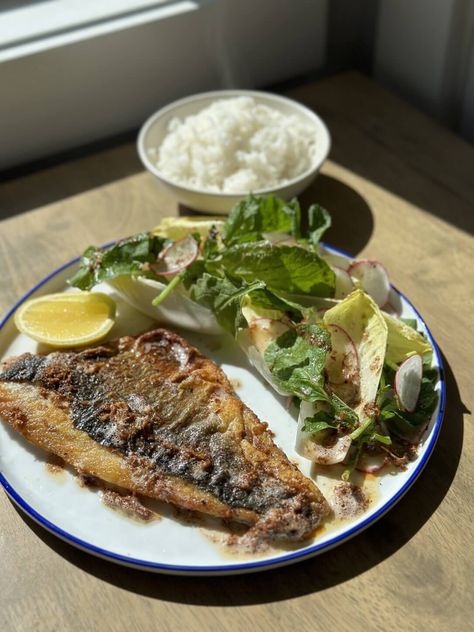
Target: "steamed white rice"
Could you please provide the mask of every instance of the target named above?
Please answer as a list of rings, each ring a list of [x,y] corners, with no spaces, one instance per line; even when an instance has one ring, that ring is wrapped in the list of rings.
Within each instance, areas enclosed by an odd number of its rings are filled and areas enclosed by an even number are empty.
[[[315,128],[296,115],[285,115],[270,107],[257,103],[252,97],[241,97],[218,100],[195,115],[189,116],[183,120],[176,118],[171,121],[168,133],[158,151],[157,166],[164,176],[175,183],[204,189],[208,191],[231,193],[243,193],[282,185],[306,171],[313,165],[317,140]]]

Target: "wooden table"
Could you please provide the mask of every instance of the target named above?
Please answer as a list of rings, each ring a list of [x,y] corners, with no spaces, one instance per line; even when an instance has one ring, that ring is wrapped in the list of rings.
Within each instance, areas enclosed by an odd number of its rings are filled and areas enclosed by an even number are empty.
[[[394,283],[415,302],[439,343],[444,356],[448,390],[445,421],[435,452],[419,480],[398,505],[376,524],[346,544],[309,561],[275,571],[233,578],[181,578],[148,574],[100,561],[54,538],[16,510],[4,494],[0,494],[0,629],[7,631],[57,631],[242,630],[419,630],[465,630],[473,618],[472,508],[474,438],[472,424],[463,425],[463,415],[472,409],[473,249],[474,149],[361,75],[345,74],[294,89],[288,94],[315,108],[327,120],[333,139],[333,149],[320,177],[303,197],[304,205],[315,200],[331,209],[334,225],[327,240],[353,253],[383,260]],[[19,210],[31,210],[0,222],[0,312],[4,312],[15,300],[51,270],[81,252],[89,243],[101,243],[155,225],[162,216],[178,212],[174,200],[140,169],[132,142],[0,185],[0,214],[6,217]]]

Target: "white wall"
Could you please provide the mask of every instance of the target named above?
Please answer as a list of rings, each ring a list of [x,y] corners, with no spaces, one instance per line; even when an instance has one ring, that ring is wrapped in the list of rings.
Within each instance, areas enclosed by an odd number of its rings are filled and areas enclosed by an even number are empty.
[[[398,91],[421,108],[457,130],[468,132],[474,125],[474,110],[472,106],[473,78],[472,61],[474,42],[474,1],[468,0],[381,0],[379,7],[374,55],[374,75],[376,79]]]
[[[0,51],[0,170],[138,127],[152,111],[176,98],[196,92],[223,87],[259,87],[296,76],[324,66],[327,0],[185,0],[126,19],[112,20],[108,23],[37,41],[30,45]]]

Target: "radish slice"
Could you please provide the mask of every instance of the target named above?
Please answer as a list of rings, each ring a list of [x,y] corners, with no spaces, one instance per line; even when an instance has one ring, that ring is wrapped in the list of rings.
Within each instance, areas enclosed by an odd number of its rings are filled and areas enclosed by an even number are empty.
[[[158,263],[151,266],[154,272],[161,276],[171,276],[184,269],[194,262],[198,255],[199,249],[197,241],[190,235],[182,239],[174,242],[163,249],[158,258]]]
[[[330,251],[326,250],[323,246],[320,245],[318,251],[319,256],[331,266],[333,267],[336,266],[340,267],[345,270],[348,270],[352,263],[352,260],[346,256]]]
[[[363,454],[360,458],[356,467],[357,470],[361,472],[374,474],[378,472],[383,469],[386,464],[387,460],[385,455],[373,455]]]
[[[325,368],[329,382],[333,385],[339,385],[356,381],[358,382],[359,370],[359,359],[356,345],[347,332],[341,326],[334,324],[330,324],[327,326],[331,336],[331,351],[328,355]]]
[[[353,263],[349,269],[349,274],[354,278],[358,279],[363,289],[372,297],[379,307],[385,305],[389,299],[390,285],[388,275],[383,265],[379,261],[365,260],[360,260]]]
[[[406,359],[399,367],[395,375],[394,384],[394,388],[399,400],[402,409],[408,412],[412,412],[415,410],[421,388],[423,368],[423,363],[420,355],[413,355]]]
[[[349,435],[345,435],[338,438],[333,445],[329,446],[322,445],[314,441],[307,441],[304,447],[302,455],[316,463],[323,465],[331,465],[341,463],[347,456],[352,441]]]
[[[334,266],[333,268],[335,275],[335,294],[334,299],[340,300],[344,298],[350,294],[354,289],[354,284],[349,273],[346,270],[339,266]]]

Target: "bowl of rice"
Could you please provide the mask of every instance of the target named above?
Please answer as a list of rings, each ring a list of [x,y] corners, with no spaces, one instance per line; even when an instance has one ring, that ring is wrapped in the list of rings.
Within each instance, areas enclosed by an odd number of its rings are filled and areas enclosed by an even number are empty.
[[[299,194],[313,181],[330,150],[330,137],[327,127],[316,113],[293,100],[269,93],[246,90],[222,90],[204,93],[181,99],[159,110],[146,121],[140,131],[138,139],[138,153],[146,169],[175,194],[178,202],[189,208],[208,213],[227,213],[234,204],[249,194],[274,194],[287,200]]]

